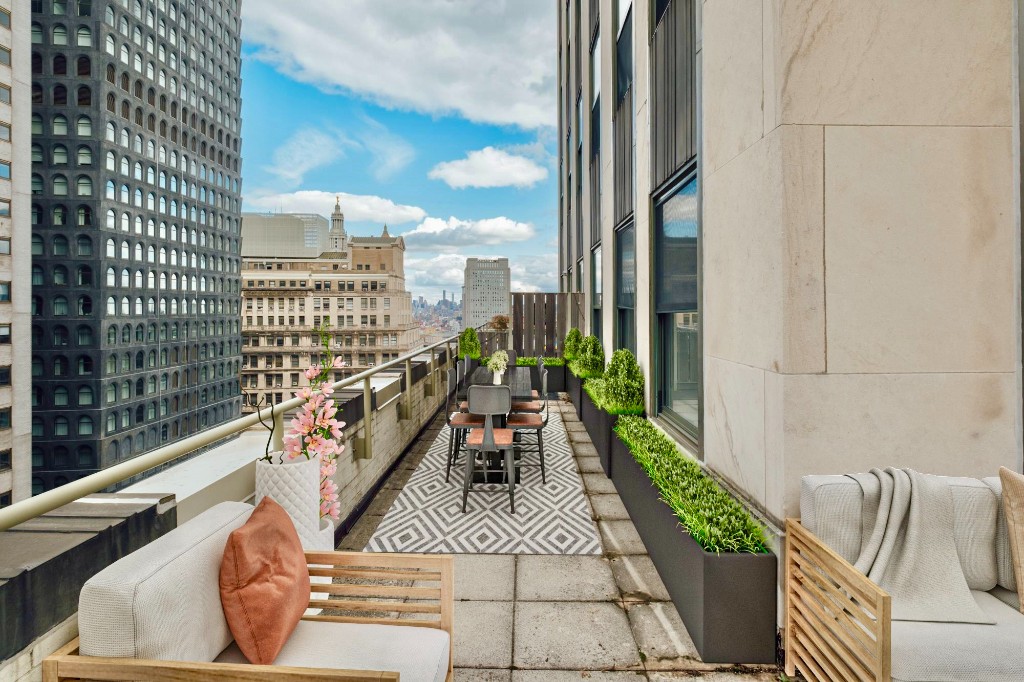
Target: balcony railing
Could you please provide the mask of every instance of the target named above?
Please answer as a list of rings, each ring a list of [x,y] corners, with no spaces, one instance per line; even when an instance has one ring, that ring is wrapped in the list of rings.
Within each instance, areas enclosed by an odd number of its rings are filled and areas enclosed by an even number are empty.
[[[273,417],[274,425],[272,448],[283,450],[284,422],[285,415],[300,408],[306,400],[300,398],[293,398],[260,411],[249,414],[156,449],[129,460],[19,502],[0,510],[0,531],[6,530],[87,496],[114,487],[140,474],[188,456],[223,440],[241,433],[261,423],[260,417]],[[397,368],[403,369],[406,377],[412,379],[414,359],[429,352],[430,362],[428,373],[432,380],[436,378],[438,349],[446,348],[446,363],[452,360],[452,346],[457,343],[457,336],[453,335],[332,384],[335,391],[361,386],[363,395],[363,436],[357,458],[368,459],[372,457],[373,447],[374,392],[372,381],[377,375]],[[414,381],[406,380],[404,387],[406,392],[410,391]]]

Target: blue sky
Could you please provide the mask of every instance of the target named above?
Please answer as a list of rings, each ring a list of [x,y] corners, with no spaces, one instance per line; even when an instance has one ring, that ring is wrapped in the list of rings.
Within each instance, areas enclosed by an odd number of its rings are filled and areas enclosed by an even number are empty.
[[[243,4],[243,152],[244,210],[331,212],[334,195],[341,192],[347,227],[354,234],[378,233],[385,221],[393,235],[406,234],[408,285],[414,294],[439,299],[442,289],[459,290],[466,256],[509,256],[515,290],[556,290],[556,226],[557,214],[554,4],[547,0],[375,0],[294,1],[250,0]]]

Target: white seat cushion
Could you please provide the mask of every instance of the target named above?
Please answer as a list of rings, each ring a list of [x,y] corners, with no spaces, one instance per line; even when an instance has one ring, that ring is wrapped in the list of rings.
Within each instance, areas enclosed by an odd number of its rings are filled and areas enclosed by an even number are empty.
[[[974,598],[985,613],[995,621],[996,625],[980,624],[892,621],[892,678],[894,682],[1020,682],[1024,668],[1024,615],[1008,606],[994,596],[986,592],[972,591]]]
[[[996,496],[998,515],[996,542],[996,548],[998,575],[998,585],[1004,588],[1015,592],[1017,588],[1014,572],[1009,537],[1002,500],[1002,485],[999,476],[984,478],[984,483],[990,487]]]
[[[433,628],[385,625],[300,621],[273,665],[374,671],[383,672],[398,672],[402,682],[444,682],[448,669],[450,643],[447,631]],[[233,643],[216,658],[216,662],[229,663],[248,663],[236,645]]]
[[[997,586],[998,574],[996,540],[999,501],[991,488],[979,479],[959,477],[936,477],[947,482],[952,492],[954,528],[954,540],[961,566],[969,588],[973,590],[988,591]]]
[[[220,603],[219,572],[228,535],[249,518],[254,507],[240,502],[226,502],[217,505],[102,570],[87,581],[80,592],[79,610],[80,650],[83,655],[93,656],[210,662],[233,640]]]
[[[801,479],[800,511],[802,524],[847,561],[854,564],[860,554],[862,539],[862,516],[863,496],[861,486],[854,479],[841,475],[808,475]]]

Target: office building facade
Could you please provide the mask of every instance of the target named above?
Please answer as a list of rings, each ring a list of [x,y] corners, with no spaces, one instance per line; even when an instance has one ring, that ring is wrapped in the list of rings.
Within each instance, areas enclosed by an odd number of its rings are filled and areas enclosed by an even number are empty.
[[[28,1],[0,0],[0,508],[25,498],[31,494],[31,424],[30,405],[23,398],[30,389],[31,379],[29,371],[30,341],[29,215],[30,207],[31,86],[29,32],[30,14]]]
[[[508,258],[468,258],[465,266],[463,296],[463,325],[475,328],[489,323],[495,315],[511,315],[511,278]]]
[[[242,405],[238,379],[241,357],[240,300],[240,16],[238,0],[32,0],[32,209],[32,490],[46,490],[237,416]]]
[[[814,2],[808,5],[654,0],[571,0],[559,3],[559,247],[562,290],[586,292],[589,333],[600,334],[607,354],[620,347],[634,349],[647,378],[646,413],[750,506],[774,524],[799,513],[799,477],[893,465],[948,475],[992,476],[1000,465],[1021,468],[1019,92],[1014,3],[956,4]]]
[[[328,241],[342,250],[323,252],[311,257],[279,256],[272,251],[253,253],[247,245],[243,265],[243,349],[242,384],[245,412],[252,412],[257,405],[275,404],[290,398],[297,389],[309,385],[303,371],[319,359],[323,346],[315,329],[322,328],[328,332],[331,350],[344,359],[346,366],[333,374],[336,381],[407,353],[422,344],[420,328],[413,320],[412,299],[406,288],[404,269],[404,239],[390,236],[386,227],[378,237],[346,235],[340,207],[336,205]],[[265,243],[260,231],[276,227],[265,221],[250,221],[250,214],[243,215],[243,237],[254,244]],[[288,215],[279,215],[278,220],[291,220]]]

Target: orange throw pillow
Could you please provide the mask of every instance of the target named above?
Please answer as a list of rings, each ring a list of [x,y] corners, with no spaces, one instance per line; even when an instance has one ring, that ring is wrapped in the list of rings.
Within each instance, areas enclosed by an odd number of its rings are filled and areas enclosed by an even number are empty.
[[[301,543],[288,513],[269,497],[265,497],[252,513],[248,521],[229,535],[221,565],[219,580],[222,606],[228,625],[241,651],[252,664],[271,664],[275,660],[308,606],[311,592],[308,569]]]

